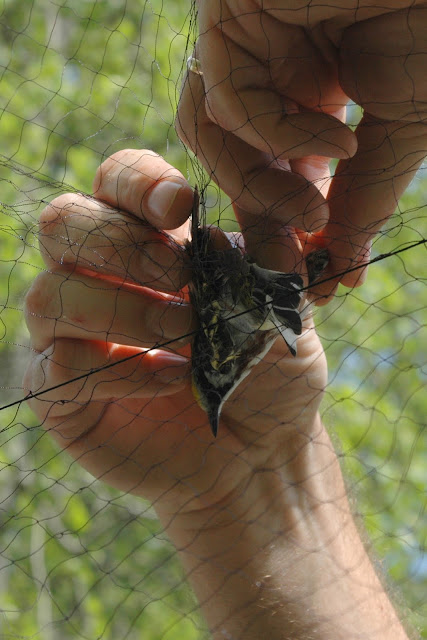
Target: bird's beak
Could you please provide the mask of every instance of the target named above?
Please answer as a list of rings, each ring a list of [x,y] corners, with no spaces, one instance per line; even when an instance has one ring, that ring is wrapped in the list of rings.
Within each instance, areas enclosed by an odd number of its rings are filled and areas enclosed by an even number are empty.
[[[221,405],[218,405],[218,406],[214,408],[208,412],[208,417],[212,433],[215,438],[217,437],[218,427],[219,427],[220,409]]]

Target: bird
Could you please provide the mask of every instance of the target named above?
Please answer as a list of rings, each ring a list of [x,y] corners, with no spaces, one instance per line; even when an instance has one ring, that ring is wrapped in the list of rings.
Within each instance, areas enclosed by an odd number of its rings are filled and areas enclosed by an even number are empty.
[[[225,402],[258,362],[265,356],[280,334],[294,357],[297,352],[297,339],[302,333],[302,318],[301,307],[305,297],[303,279],[299,273],[284,273],[260,267],[255,261],[238,247],[231,245],[226,249],[215,248],[212,229],[201,224],[199,191],[196,184],[191,215],[191,240],[185,245],[191,264],[191,278],[189,286],[190,301],[196,311],[198,325],[192,345],[191,366],[192,389],[195,399],[207,415],[213,436],[217,436],[221,412]],[[319,259],[315,269],[324,268],[325,260]],[[202,223],[205,219],[205,210],[203,202],[203,208]],[[313,272],[312,279],[317,275]]]

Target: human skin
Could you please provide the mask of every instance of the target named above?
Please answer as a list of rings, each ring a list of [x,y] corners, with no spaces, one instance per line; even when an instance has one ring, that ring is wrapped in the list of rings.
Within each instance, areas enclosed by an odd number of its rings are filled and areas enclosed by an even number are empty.
[[[189,73],[184,83],[177,118],[177,130],[182,140],[193,150],[210,175],[245,213],[238,218],[242,230],[264,227],[266,217],[280,225],[313,232],[306,240],[305,253],[326,245],[331,255],[326,276],[335,278],[317,287],[318,304],[327,303],[339,281],[350,288],[364,283],[373,239],[397,206],[399,200],[427,153],[427,2],[407,0],[335,0],[330,3],[319,0],[269,0],[198,0],[199,36],[194,54],[204,75]],[[344,124],[349,99],[363,108],[363,117],[354,132]],[[256,247],[249,239],[250,250],[257,259],[266,234],[262,232]],[[329,163],[331,157],[340,160],[331,181]]]
[[[33,284],[26,297],[25,310],[33,352],[24,381],[25,389],[34,393],[71,381],[28,402],[45,428],[63,449],[97,478],[121,490],[150,500],[178,552],[214,638],[335,639],[404,640],[407,636],[371,564],[353,519],[336,454],[319,416],[319,407],[327,379],[326,359],[310,317],[306,320],[295,359],[280,338],[224,407],[218,437],[213,441],[206,416],[192,398],[188,347],[197,322],[184,288],[191,274],[183,245],[188,233],[188,218],[193,198],[192,190],[180,173],[151,151],[121,151],[102,163],[94,181],[94,198],[74,193],[59,197],[41,213],[40,246],[46,269]],[[275,260],[279,268],[283,254],[279,235]],[[116,362],[114,367],[93,371]],[[167,341],[170,349],[160,348]]]

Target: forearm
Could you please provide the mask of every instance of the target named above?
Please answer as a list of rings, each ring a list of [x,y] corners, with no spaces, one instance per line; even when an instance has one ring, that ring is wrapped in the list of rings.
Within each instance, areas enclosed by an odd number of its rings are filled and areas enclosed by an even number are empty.
[[[332,639],[406,640],[407,636],[368,558],[351,514],[338,461],[326,432],[319,424],[319,436],[301,448],[285,468],[278,470],[261,469],[225,504],[207,509],[201,513],[162,518],[170,536],[179,551],[190,582],[197,596],[214,638],[277,639],[307,640],[311,638]]]

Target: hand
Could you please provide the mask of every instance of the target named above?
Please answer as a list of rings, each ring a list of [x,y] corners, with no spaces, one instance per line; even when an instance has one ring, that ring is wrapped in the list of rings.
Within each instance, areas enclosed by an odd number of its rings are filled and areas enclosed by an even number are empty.
[[[274,465],[286,464],[292,449],[310,436],[326,379],[325,357],[310,321],[298,345],[298,357],[292,358],[281,338],[224,409],[217,448],[213,444],[206,416],[195,402],[191,388],[189,357],[190,334],[196,327],[196,320],[183,289],[191,274],[183,243],[188,237],[188,217],[192,204],[193,192],[180,173],[152,152],[131,150],[117,153],[103,163],[96,174],[93,197],[70,193],[54,200],[40,216],[40,247],[47,269],[34,282],[26,298],[26,316],[34,351],[23,385],[34,393],[80,378],[30,401],[32,408],[57,442],[97,477],[122,490],[149,498],[158,507],[186,510],[219,503],[252,472],[282,451]],[[139,356],[124,362],[118,361],[133,355]],[[235,454],[244,451],[245,462]],[[218,482],[210,486],[219,469]],[[119,363],[97,372],[92,370]]]
[[[385,9],[373,0],[342,0],[332,3],[272,1],[267,5],[259,1],[199,0],[199,35],[194,55],[200,62],[201,75],[189,73],[184,84],[177,120],[177,129],[182,139],[196,154],[210,174],[237,205],[252,214],[239,220],[243,228],[254,228],[254,218],[261,229],[266,219],[314,233],[306,238],[305,255],[316,247],[327,246],[331,257],[327,275],[338,277],[315,290],[319,295],[330,296],[339,280],[349,287],[360,285],[366,277],[366,268],[342,273],[368,261],[373,237],[395,209],[400,198],[425,156],[427,139],[425,58],[427,49],[427,2],[389,0]],[[350,99],[363,108],[365,114],[354,133],[344,125],[346,104]],[[340,158],[335,177],[330,181],[329,158]]]
[[[98,478],[117,488],[149,499],[180,556],[215,639],[229,636],[254,640],[264,636],[277,640],[283,638],[283,628],[296,640],[311,637],[314,629],[319,640],[350,637],[354,630],[376,639],[408,640],[364,550],[351,516],[337,458],[317,411],[326,381],[326,362],[310,318],[298,343],[298,357],[290,356],[281,338],[224,406],[218,438],[213,442],[206,415],[197,407],[190,388],[189,334],[196,329],[196,321],[184,288],[191,274],[184,248],[193,193],[181,174],[152,152],[131,150],[117,153],[102,164],[95,178],[94,197],[71,193],[54,200],[40,216],[40,247],[47,269],[34,282],[26,298],[26,316],[34,351],[23,385],[33,393],[54,388],[29,401],[45,428],[76,461]]]

